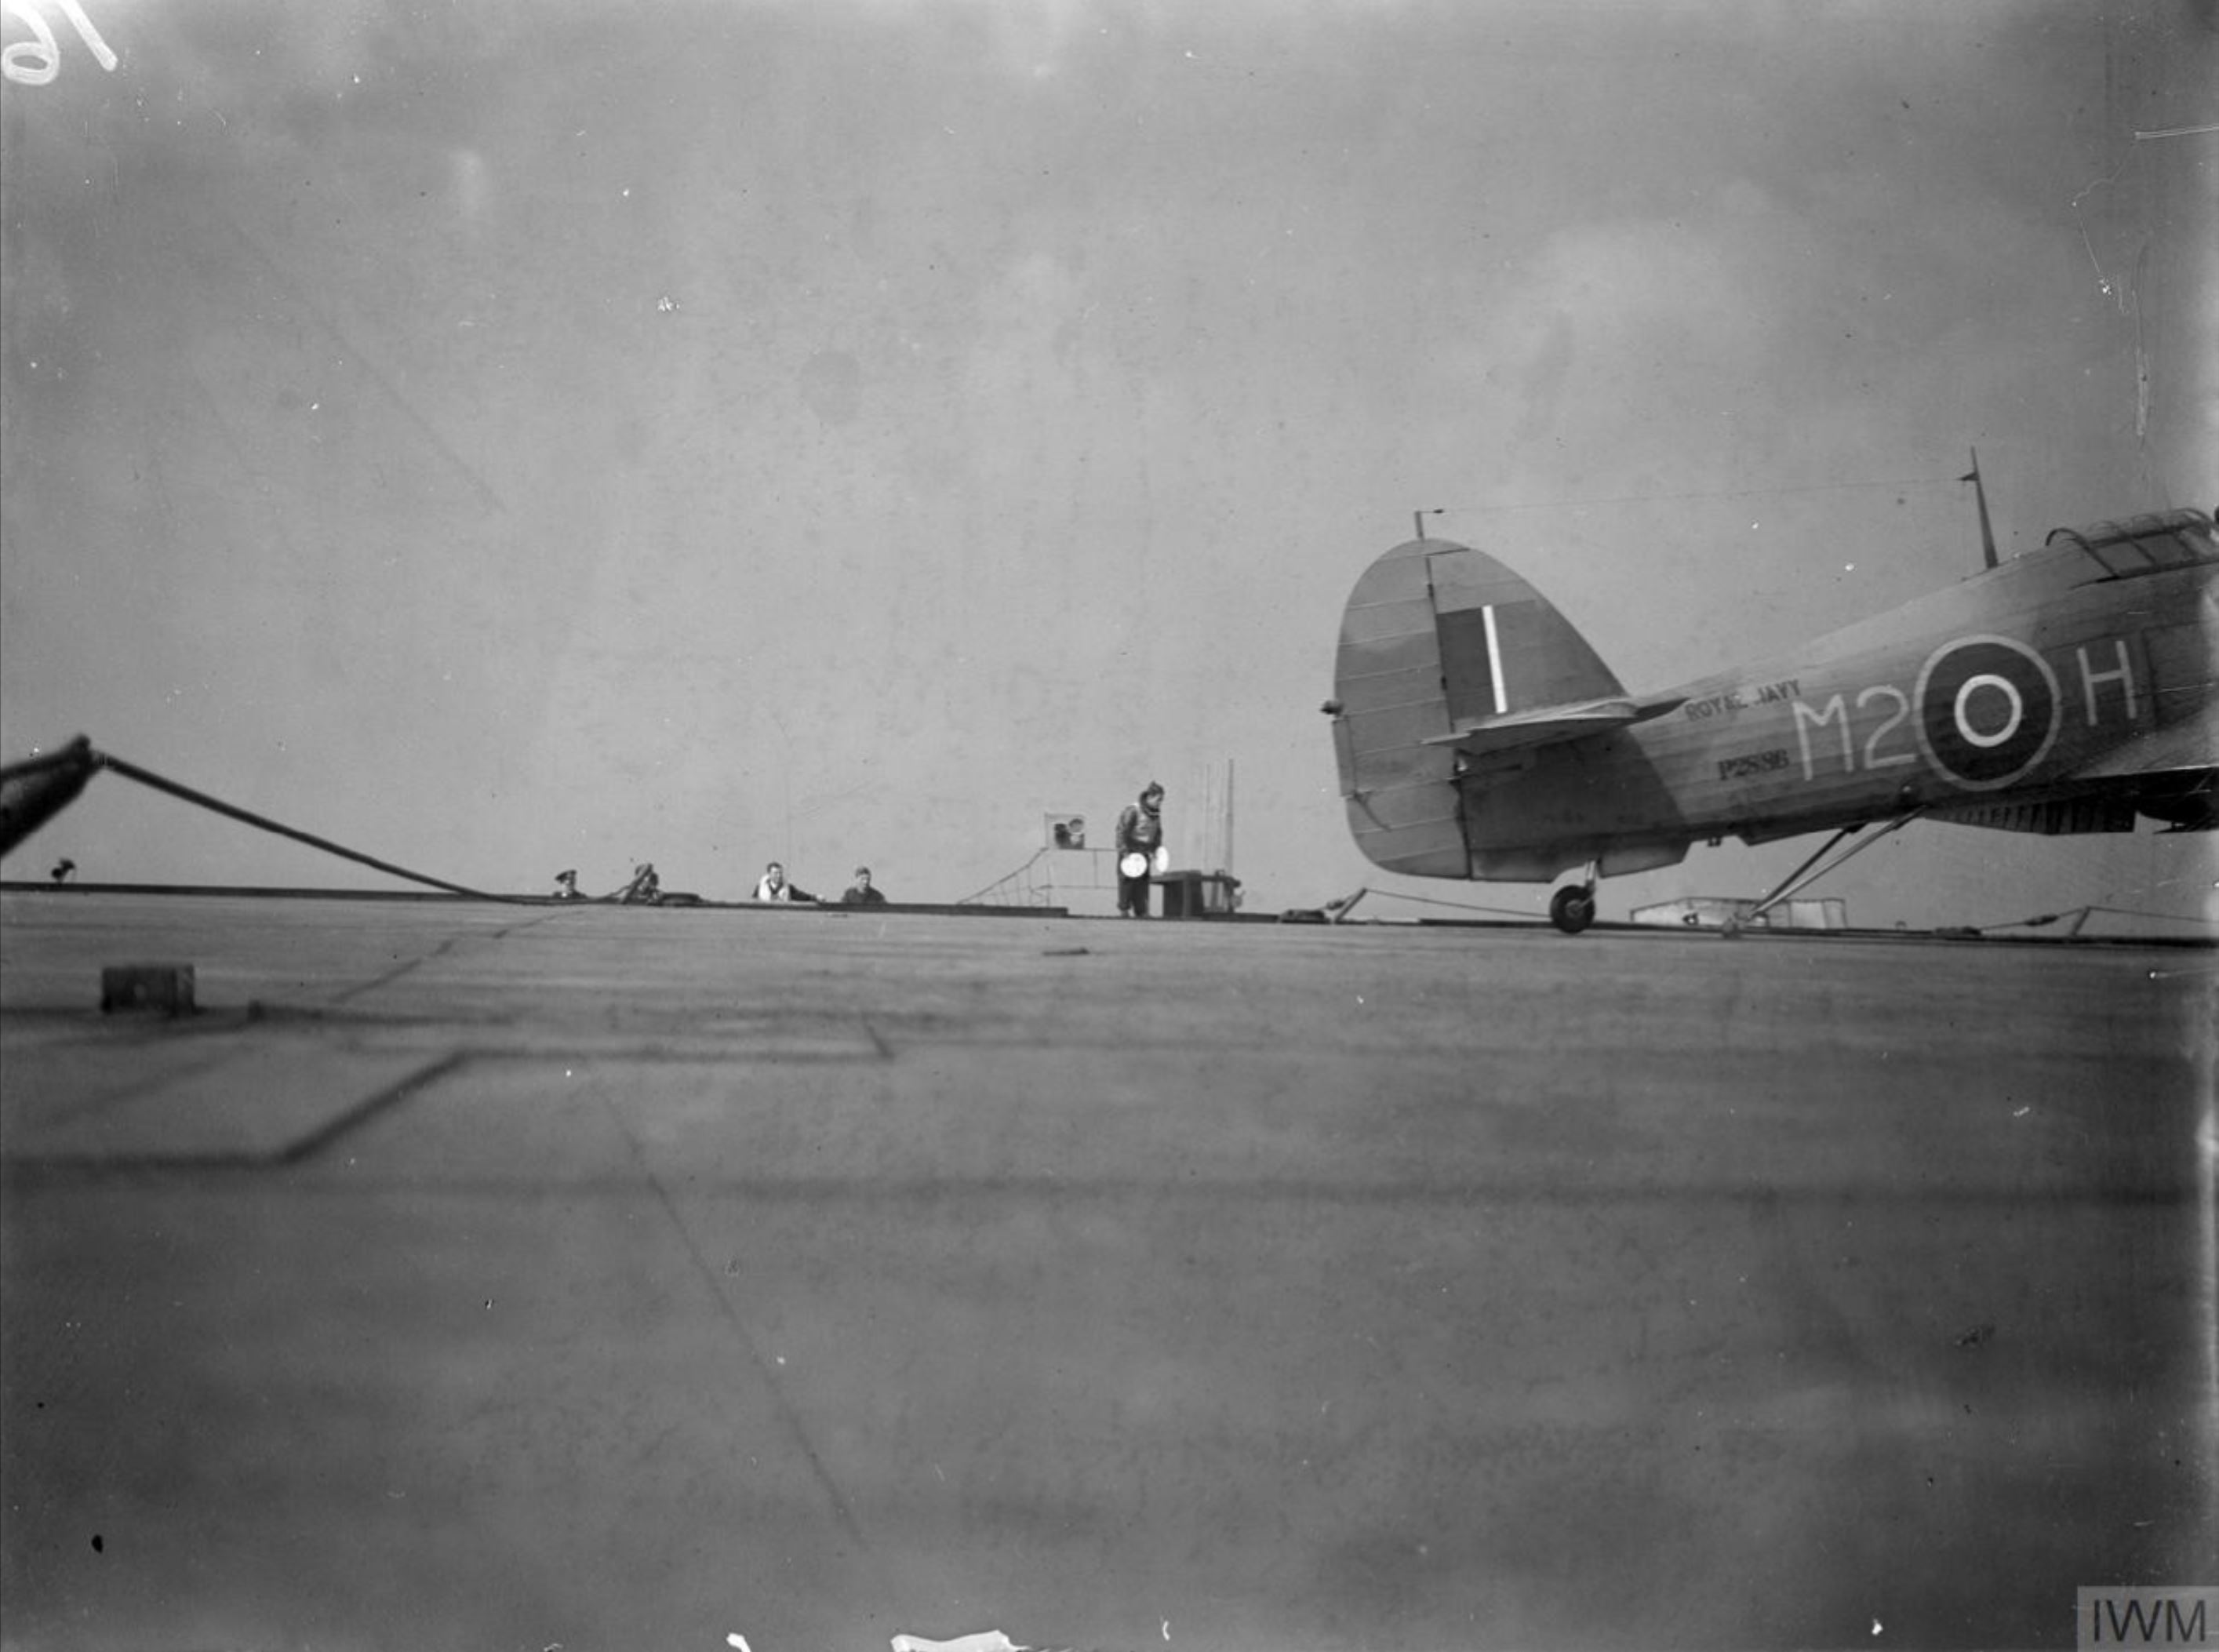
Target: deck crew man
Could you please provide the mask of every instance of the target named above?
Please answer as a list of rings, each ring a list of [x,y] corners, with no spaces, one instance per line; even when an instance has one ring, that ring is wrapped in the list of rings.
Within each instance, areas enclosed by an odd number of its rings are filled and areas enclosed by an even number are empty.
[[[774,903],[813,903],[817,897],[787,881],[782,864],[774,861],[768,865],[765,873],[755,889],[754,898],[756,902]]]
[[[1150,877],[1164,838],[1159,810],[1165,792],[1160,784],[1151,780],[1134,804],[1126,805],[1117,821],[1115,842],[1118,863],[1118,910],[1122,915],[1142,917],[1149,916]],[[1129,871],[1137,856],[1140,868],[1136,875]]]

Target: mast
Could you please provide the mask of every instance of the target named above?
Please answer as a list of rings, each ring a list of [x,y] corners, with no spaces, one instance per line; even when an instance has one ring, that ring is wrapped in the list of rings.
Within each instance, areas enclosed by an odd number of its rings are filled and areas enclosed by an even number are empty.
[[[1998,567],[1998,559],[1984,487],[1979,467],[1976,449],[1971,449],[1972,470],[1958,479],[1961,482],[1969,481],[1974,485],[1985,567],[1991,569]]]
[[[1234,865],[1234,760],[1228,757],[1224,806],[1224,854],[1221,870],[1230,874]]]

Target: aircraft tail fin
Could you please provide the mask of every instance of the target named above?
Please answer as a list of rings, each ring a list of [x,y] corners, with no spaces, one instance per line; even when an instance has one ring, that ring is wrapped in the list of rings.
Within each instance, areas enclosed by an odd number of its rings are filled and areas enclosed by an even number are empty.
[[[1636,704],[1587,642],[1531,584],[1489,555],[1450,541],[1419,538],[1385,553],[1360,576],[1345,610],[1336,668],[1336,754],[1352,829],[1367,856],[1386,869],[1423,876],[1470,876],[1470,866],[1458,782],[1472,759],[1501,751],[1584,737],[1670,709]]]

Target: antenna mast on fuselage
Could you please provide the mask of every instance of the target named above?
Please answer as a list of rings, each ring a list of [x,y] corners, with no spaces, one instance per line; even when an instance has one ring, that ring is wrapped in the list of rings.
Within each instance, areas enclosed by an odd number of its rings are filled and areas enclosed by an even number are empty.
[[[1985,567],[1991,569],[1998,567],[1998,559],[1983,481],[1980,471],[1976,449],[1971,449],[1972,469],[1968,474],[1957,479],[1961,482],[1969,481],[1974,486]]]

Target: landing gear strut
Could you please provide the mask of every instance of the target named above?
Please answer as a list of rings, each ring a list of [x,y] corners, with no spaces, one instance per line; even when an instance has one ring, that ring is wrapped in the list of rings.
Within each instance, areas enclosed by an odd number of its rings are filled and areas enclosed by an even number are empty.
[[[1916,804],[1852,843],[1824,867],[1817,864],[1837,846],[1867,829],[1868,823],[1858,822],[1843,829],[1770,892],[1746,911],[1730,916],[1724,928],[1728,936],[1737,935],[1744,927],[1823,876],[1831,873],[1862,850],[1909,823],[1925,811],[1924,804]]]
[[[1557,891],[1550,904],[1550,918],[1556,927],[1567,935],[1577,935],[1590,926],[1595,916],[1594,877],[1592,872],[1583,884],[1568,885]]]

